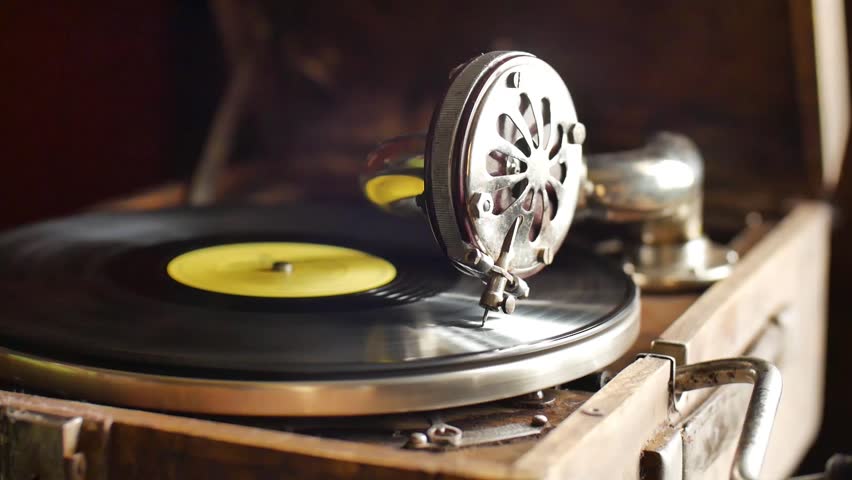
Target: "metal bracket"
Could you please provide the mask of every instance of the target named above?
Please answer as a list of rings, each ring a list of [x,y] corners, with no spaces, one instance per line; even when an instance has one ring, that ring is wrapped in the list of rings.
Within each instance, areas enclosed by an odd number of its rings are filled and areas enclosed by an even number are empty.
[[[682,365],[688,363],[688,349],[686,344],[682,342],[657,339],[651,342],[651,349],[653,353],[664,356],[669,356],[675,359],[678,365]]]
[[[769,444],[770,436],[782,391],[782,377],[780,371],[772,364],[762,359],[745,357],[709,361],[678,367],[676,381],[679,391],[686,391],[732,384],[752,384],[753,388],[732,466],[731,479],[757,479]]]
[[[514,423],[492,427],[463,431],[457,427],[446,424],[436,424],[429,428],[425,433],[417,432],[410,434],[408,441],[402,448],[423,450],[442,451],[475,446],[494,444],[514,439],[528,437],[540,434],[550,425],[546,416],[540,414],[532,416],[530,423]]]
[[[41,480],[80,480],[98,478],[105,478],[105,464],[106,428],[102,425],[87,425],[82,416],[67,417],[12,408],[2,408],[0,412],[0,480],[36,479]],[[83,453],[84,448],[89,454]],[[100,455],[92,454],[99,451]]]
[[[677,360],[672,356],[665,355],[654,353],[641,353],[636,356],[637,359],[646,358],[655,358],[669,361],[670,365],[669,396],[669,407],[674,411],[679,411],[678,406],[678,398],[676,381],[677,375]]]
[[[640,354],[638,358],[650,357],[670,360],[673,369],[670,386],[672,390],[671,405],[676,406],[677,394],[688,391],[731,384],[750,384],[754,385],[731,469],[731,479],[757,479],[767,450],[777,408],[780,401],[782,386],[781,374],[775,366],[762,359],[746,357],[714,360],[675,367],[675,358],[657,354]]]

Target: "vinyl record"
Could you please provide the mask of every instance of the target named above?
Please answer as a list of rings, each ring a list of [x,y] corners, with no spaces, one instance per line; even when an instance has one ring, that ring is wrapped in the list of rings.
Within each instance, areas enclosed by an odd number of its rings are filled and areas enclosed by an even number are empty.
[[[5,308],[0,320],[0,373],[26,385],[61,392],[85,399],[167,410],[253,415],[349,415],[443,408],[521,394],[582,376],[613,361],[630,345],[638,332],[636,287],[618,267],[589,252],[565,247],[552,266],[530,280],[532,298],[520,302],[514,315],[494,314],[481,329],[480,281],[457,274],[434,244],[425,223],[390,217],[367,208],[301,205],[278,208],[221,207],[136,213],[95,213],[28,226],[0,235],[0,298]]]

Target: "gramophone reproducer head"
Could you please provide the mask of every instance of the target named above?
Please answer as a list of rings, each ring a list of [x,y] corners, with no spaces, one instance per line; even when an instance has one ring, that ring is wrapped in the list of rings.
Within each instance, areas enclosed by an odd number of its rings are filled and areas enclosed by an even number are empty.
[[[437,241],[454,261],[469,264],[479,256],[486,255],[504,269],[519,277],[529,276],[549,264],[565,238],[574,215],[581,181],[585,175],[582,151],[585,129],[578,121],[572,98],[558,73],[544,61],[524,52],[492,52],[475,58],[455,70],[445,96],[435,112],[426,142],[424,207]]]

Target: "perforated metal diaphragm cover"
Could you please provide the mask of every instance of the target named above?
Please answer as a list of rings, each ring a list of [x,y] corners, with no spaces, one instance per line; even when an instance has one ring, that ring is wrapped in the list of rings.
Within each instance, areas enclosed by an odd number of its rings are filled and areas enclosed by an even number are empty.
[[[569,132],[578,122],[573,102],[567,88],[558,73],[545,62],[529,54],[520,52],[493,52],[473,59],[459,69],[433,119],[427,147],[426,205],[433,231],[449,256],[459,261],[471,245],[497,259],[508,228],[517,217],[523,218],[520,231],[513,245],[514,254],[509,267],[516,275],[527,276],[544,267],[543,259],[554,254],[562,244],[572,221],[585,166],[582,157],[581,137],[569,139]]]

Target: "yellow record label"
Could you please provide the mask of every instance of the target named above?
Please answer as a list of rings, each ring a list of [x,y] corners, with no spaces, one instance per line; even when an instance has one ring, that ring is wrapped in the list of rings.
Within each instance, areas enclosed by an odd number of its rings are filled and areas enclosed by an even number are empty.
[[[383,175],[369,180],[365,186],[365,191],[368,198],[374,203],[378,205],[385,206],[400,199],[414,197],[424,192],[424,180],[418,177],[407,175]]]
[[[180,255],[171,260],[167,266],[167,273],[173,279],[187,286],[218,293],[257,297],[278,298],[309,298],[341,295],[362,292],[388,284],[396,277],[396,270],[393,264],[383,259],[358,250],[336,246],[319,244],[286,242],[264,242],[228,244],[197,249]]]

